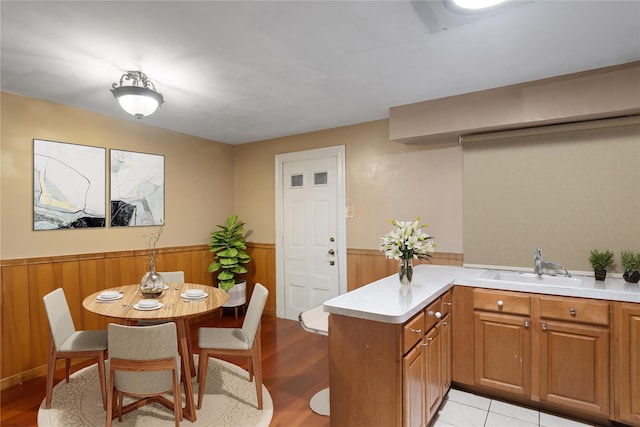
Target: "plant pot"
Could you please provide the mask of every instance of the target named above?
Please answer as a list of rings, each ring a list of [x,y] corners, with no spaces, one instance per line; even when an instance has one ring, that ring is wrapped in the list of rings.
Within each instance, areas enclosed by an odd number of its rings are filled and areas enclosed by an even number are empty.
[[[594,271],[595,279],[598,281],[604,281],[606,277],[606,270],[602,269],[594,269]]]
[[[246,281],[242,281],[244,282],[236,283],[228,292],[229,298],[227,302],[221,306],[223,307],[234,307],[243,306],[246,302]]]
[[[640,280],[640,271],[636,270],[626,270],[623,275],[624,280],[629,283],[638,283]]]

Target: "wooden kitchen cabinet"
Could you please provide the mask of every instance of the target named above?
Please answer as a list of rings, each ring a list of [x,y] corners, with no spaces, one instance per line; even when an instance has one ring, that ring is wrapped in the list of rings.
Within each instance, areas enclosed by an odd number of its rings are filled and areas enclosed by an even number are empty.
[[[640,304],[626,303],[618,303],[615,308],[616,320],[616,366],[616,417],[619,421],[640,427]]]
[[[426,366],[425,392],[426,404],[425,408],[427,421],[431,420],[436,413],[443,399],[445,391],[443,387],[442,374],[442,353],[443,349],[440,331],[440,324],[436,324],[427,334],[423,345],[424,349],[424,359]]]
[[[493,291],[482,289],[475,289],[473,295],[474,317],[474,384],[523,396],[529,396],[531,392],[531,366],[530,295],[503,291]]]
[[[425,352],[422,347],[423,341],[421,340],[419,344],[412,349],[403,359],[403,373],[404,395],[403,399],[404,413],[404,425],[415,427],[424,427],[426,424],[426,380],[426,371]]]
[[[541,296],[533,298],[534,305],[538,305],[539,317],[539,329],[536,333],[536,341],[539,354],[539,397],[541,401],[557,404],[570,408],[598,415],[609,416],[609,378],[610,360],[609,330],[610,306],[609,302],[574,298]]]
[[[403,358],[404,392],[404,416],[403,425],[407,427],[422,426],[427,425],[437,412],[450,385],[450,375],[445,375],[445,370],[450,368],[451,347],[446,348],[445,344],[451,343],[444,340],[444,323],[451,309],[451,292],[447,292],[444,296],[431,303],[423,312],[405,325],[405,331],[417,331],[416,320],[423,319],[423,339]],[[421,375],[421,381],[417,380]],[[449,378],[446,384],[445,378]],[[408,337],[412,336],[409,332]]]
[[[611,418],[610,382],[611,362],[610,330],[611,316],[611,302],[579,298],[550,296],[498,290],[477,288],[472,291],[465,290],[457,293],[462,301],[456,303],[456,316],[458,308],[470,306],[470,298],[473,311],[473,333],[454,331],[459,342],[453,344],[454,349],[459,349],[465,339],[473,342],[473,376],[465,371],[457,360],[458,354],[454,354],[454,363],[459,372],[454,372],[454,378],[461,383],[499,392],[501,396],[512,396],[519,401],[526,399],[556,408],[564,408],[573,413],[589,414],[601,418]]]

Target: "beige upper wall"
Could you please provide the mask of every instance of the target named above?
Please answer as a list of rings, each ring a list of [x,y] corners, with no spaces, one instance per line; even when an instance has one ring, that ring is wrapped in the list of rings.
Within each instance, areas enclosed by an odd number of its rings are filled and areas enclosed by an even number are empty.
[[[411,220],[419,216],[430,226],[425,231],[436,237],[437,251],[462,253],[462,152],[460,146],[417,146],[397,144],[389,141],[388,119],[365,123],[237,146],[235,176],[236,211],[247,224],[247,228],[253,231],[250,241],[275,243],[275,155],[343,144],[346,148],[346,190],[347,206],[353,207],[354,217],[347,219],[347,248],[374,249],[378,247],[380,237],[391,229],[390,219]]]
[[[419,215],[430,225],[427,230],[435,239],[438,251],[462,253],[463,207],[462,195],[463,165],[462,148],[444,135],[429,140],[429,145],[405,145],[390,141],[388,119],[235,146],[231,146],[146,126],[140,122],[118,119],[48,102],[2,93],[0,233],[2,259],[144,248],[141,228],[32,232],[32,139],[37,138],[165,155],[166,177],[166,229],[161,246],[201,244],[208,242],[209,232],[234,211],[247,223],[248,240],[257,243],[275,243],[275,154],[340,145],[346,146],[346,187],[347,205],[353,207],[354,217],[347,219],[347,247],[352,248],[376,249],[381,236],[390,230],[389,219],[412,219]],[[548,99],[536,99],[536,105],[542,110],[562,97],[564,89],[575,94],[575,83],[569,78],[555,80],[553,94]],[[603,111],[596,98],[585,95],[579,109],[584,112]],[[584,90],[600,93],[612,83],[605,78]],[[491,102],[499,103],[500,89]],[[637,62],[628,67],[639,71]]]
[[[165,226],[159,246],[181,246],[207,243],[210,232],[232,212],[234,195],[233,184],[234,155],[233,146],[160,129],[127,120],[110,117],[72,107],[1,92],[1,123],[0,144],[1,166],[0,199],[0,259],[8,259],[140,249],[145,249],[144,227],[109,227],[98,229],[33,231],[33,138],[164,155],[165,159]]]

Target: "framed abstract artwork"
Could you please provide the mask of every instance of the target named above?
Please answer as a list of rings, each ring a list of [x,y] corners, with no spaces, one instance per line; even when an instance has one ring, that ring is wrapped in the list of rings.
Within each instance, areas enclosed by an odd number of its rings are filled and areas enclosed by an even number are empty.
[[[110,223],[111,227],[126,226],[148,226],[164,224],[164,156],[110,149],[110,183],[111,219]]]
[[[33,139],[33,230],[66,229],[96,227],[105,227],[106,209],[106,149],[102,148],[52,141]]]

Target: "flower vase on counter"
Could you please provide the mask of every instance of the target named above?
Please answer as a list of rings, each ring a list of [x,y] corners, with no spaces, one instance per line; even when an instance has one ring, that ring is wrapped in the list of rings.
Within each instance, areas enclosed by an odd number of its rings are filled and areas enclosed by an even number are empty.
[[[140,286],[140,290],[145,298],[158,298],[163,292],[165,287],[165,283],[163,278],[160,274],[155,271],[155,266],[154,262],[150,262],[150,271],[144,275],[141,281]]]
[[[411,259],[401,259],[399,269],[399,279],[401,284],[406,285],[411,284],[413,273],[413,267]]]
[[[399,272],[399,280],[402,285],[410,285],[412,280],[413,272],[412,259],[423,259],[428,260],[434,250],[435,244],[432,239],[434,238],[421,230],[428,225],[419,225],[420,216],[414,221],[403,221],[391,220],[394,229],[382,237],[381,236],[379,250],[383,252],[386,258],[400,261]]]

